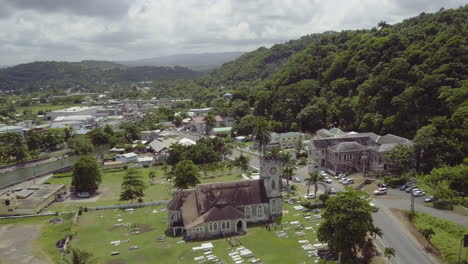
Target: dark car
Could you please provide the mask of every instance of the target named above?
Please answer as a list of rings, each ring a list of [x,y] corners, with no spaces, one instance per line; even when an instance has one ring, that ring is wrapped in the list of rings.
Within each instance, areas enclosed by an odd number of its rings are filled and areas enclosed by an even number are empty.
[[[401,190],[403,191],[407,189],[405,188],[407,188],[411,185],[409,184],[405,184],[401,186],[400,189]]]
[[[381,188],[385,188],[388,186],[386,184],[382,183],[378,183],[377,186]]]
[[[404,192],[410,193],[413,189],[418,188],[416,186],[412,185],[410,186],[404,190],[406,191]]]

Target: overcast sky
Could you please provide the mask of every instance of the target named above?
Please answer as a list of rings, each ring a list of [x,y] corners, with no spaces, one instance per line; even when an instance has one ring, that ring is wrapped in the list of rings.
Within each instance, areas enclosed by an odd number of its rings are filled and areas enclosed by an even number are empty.
[[[154,57],[172,54],[235,51],[250,51],[262,46],[269,46],[312,33],[335,30],[371,28],[382,20],[392,24],[424,12],[434,12],[442,7],[453,8],[466,4],[467,0],[219,0],[0,0],[0,66],[42,60],[76,61],[86,59],[125,60]]]

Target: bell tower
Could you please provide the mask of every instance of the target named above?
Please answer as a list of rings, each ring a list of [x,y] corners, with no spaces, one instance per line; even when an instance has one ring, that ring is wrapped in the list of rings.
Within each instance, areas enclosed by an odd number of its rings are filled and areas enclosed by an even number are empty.
[[[281,161],[277,158],[273,157],[261,157],[260,162],[260,179],[262,179],[265,187],[266,193],[268,198],[274,198],[281,197],[281,185],[282,165]]]

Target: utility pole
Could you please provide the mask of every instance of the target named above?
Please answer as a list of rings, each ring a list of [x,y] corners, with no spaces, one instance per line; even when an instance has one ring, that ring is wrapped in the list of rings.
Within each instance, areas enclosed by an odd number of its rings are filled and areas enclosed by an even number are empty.
[[[410,192],[411,202],[411,212],[414,213],[414,195],[413,197],[412,192]]]

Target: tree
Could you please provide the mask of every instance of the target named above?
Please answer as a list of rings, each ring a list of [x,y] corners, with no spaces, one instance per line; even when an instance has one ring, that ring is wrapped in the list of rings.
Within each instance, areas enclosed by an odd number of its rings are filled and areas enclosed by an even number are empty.
[[[156,173],[154,171],[150,171],[148,174],[148,177],[151,182],[153,182],[156,177]]]
[[[246,156],[248,157],[244,156],[241,152],[241,155],[234,160],[234,165],[239,166],[243,171],[247,171],[249,167],[250,157]]]
[[[27,143],[29,150],[33,151],[40,150],[43,148],[43,138],[42,134],[36,131],[36,130],[32,130],[28,132],[27,141]]]
[[[109,143],[111,135],[110,135],[104,131],[104,129],[100,127],[93,129],[87,133],[87,136],[91,138],[92,143],[96,146],[97,146]]]
[[[342,254],[342,260],[346,263],[355,260],[357,252],[361,251],[365,247],[367,240],[367,235],[371,232],[374,227],[372,217],[372,209],[367,200],[363,197],[361,192],[351,190],[344,192],[340,192],[335,196],[330,198],[327,202],[327,206],[323,215],[323,221],[318,230],[318,239],[322,242],[328,244],[330,251],[337,255]]]
[[[216,120],[214,115],[211,112],[206,116],[205,120],[206,124],[206,134],[210,134],[209,133],[216,125]]]
[[[323,177],[316,172],[311,172],[313,173],[309,173],[309,177],[308,177],[304,179],[307,185],[307,195],[309,195],[310,191],[310,185],[314,184],[314,196],[315,200],[317,198],[316,194],[318,190],[318,182],[322,180]]]
[[[412,145],[400,144],[389,151],[385,156],[385,160],[388,161],[391,168],[397,174],[401,175],[411,170],[414,166],[415,158],[414,152],[414,148]]]
[[[93,255],[91,253],[81,250],[74,248],[72,249],[71,250],[71,256],[70,260],[68,259],[64,259],[66,263],[73,264],[91,264],[96,263],[97,258],[92,259]]]
[[[147,189],[147,185],[143,180],[139,171],[134,169],[127,170],[122,182],[121,187],[120,201],[126,201],[130,200],[133,204],[133,200],[140,199],[144,196],[144,190]]]
[[[271,139],[270,130],[268,123],[264,120],[263,119],[259,119],[255,126],[253,130],[253,135],[258,145],[259,153],[264,156],[265,154],[267,144],[269,143]]]
[[[428,243],[427,247],[431,246],[430,245],[430,241],[433,235],[435,235],[435,231],[431,228],[425,228],[421,230],[421,234],[424,236]]]
[[[90,153],[94,151],[94,147],[91,141],[87,136],[83,135],[76,135],[74,136],[68,140],[68,144],[70,148],[74,150],[76,154],[82,155]]]
[[[395,252],[396,253],[394,248],[389,247],[385,247],[384,253],[385,257],[389,260],[388,261],[387,263],[391,263],[389,262],[390,260],[390,258],[395,256]]]
[[[323,204],[326,204],[326,202],[330,197],[328,194],[324,193],[322,194],[320,194],[318,198],[319,198],[320,202],[321,200]]]
[[[372,228],[371,228],[370,232],[374,239],[376,239],[377,236],[381,237],[383,236],[383,232],[379,227],[375,226]]]
[[[289,182],[290,180],[293,176],[296,169],[296,166],[294,165],[294,161],[292,160],[291,155],[289,152],[287,152],[283,154],[280,154],[283,164],[283,178],[287,179],[286,180],[287,192],[288,198],[289,196],[290,191],[289,188]]]
[[[177,142],[173,144],[169,147],[168,152],[167,164],[171,165],[175,165],[183,159],[183,154],[186,152],[187,148],[187,147]]]
[[[101,177],[101,173],[99,169],[97,160],[94,157],[86,156],[80,158],[75,164],[73,169],[72,178],[72,185],[75,189],[75,192],[93,192],[97,190],[99,185],[102,181]]]
[[[174,183],[175,187],[182,189],[186,189],[199,183],[200,171],[199,167],[195,165],[192,161],[188,160],[183,160],[176,164],[173,170],[174,179]]]
[[[182,119],[183,120],[181,116],[182,115],[176,115],[174,118],[173,122],[176,127],[180,127],[182,123]]]

